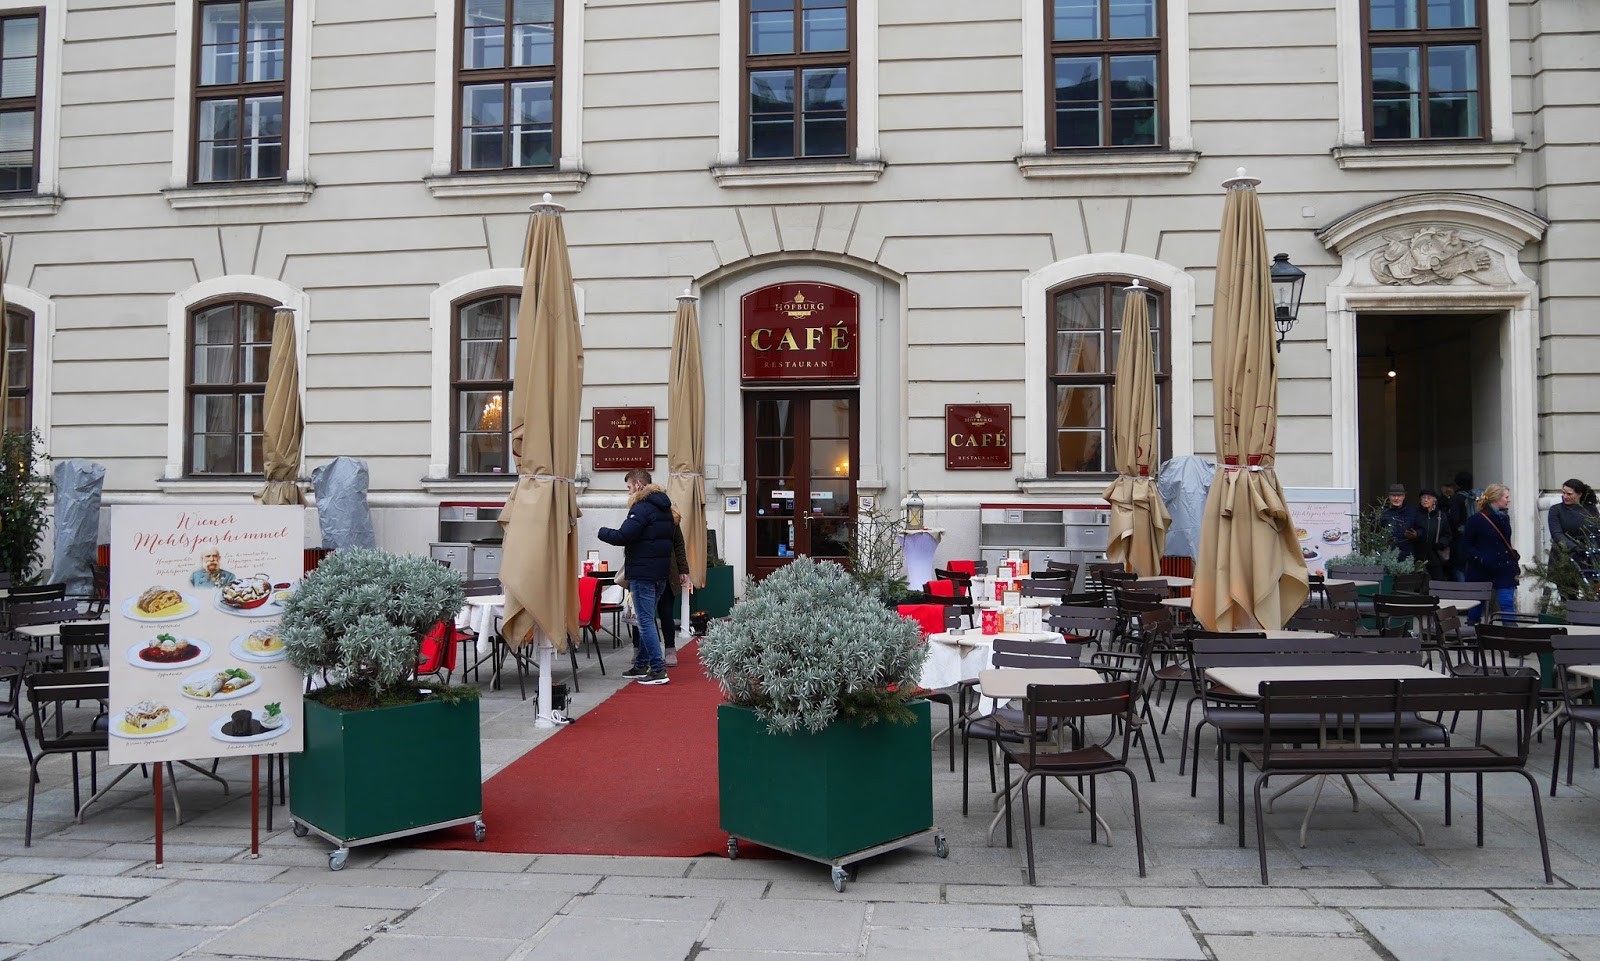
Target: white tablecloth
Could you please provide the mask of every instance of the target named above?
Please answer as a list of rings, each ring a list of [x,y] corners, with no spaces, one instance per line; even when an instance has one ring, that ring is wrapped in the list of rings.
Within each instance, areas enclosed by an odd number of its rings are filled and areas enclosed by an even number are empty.
[[[1000,637],[1015,640],[1040,641],[1063,641],[1063,635],[1054,632],[1040,633],[1003,632],[996,635],[985,635],[976,630],[957,635],[946,633],[930,634],[928,638],[928,653],[919,682],[921,687],[932,690],[948,688],[963,680],[976,679],[979,673],[991,666],[993,637]]]
[[[492,639],[499,619],[503,618],[505,599],[504,595],[487,595],[466,598],[466,604],[456,616],[456,628],[473,631],[478,637],[476,648],[479,657],[487,657],[492,651]],[[602,604],[618,604],[622,602],[624,589],[618,585],[608,584],[602,590]]]

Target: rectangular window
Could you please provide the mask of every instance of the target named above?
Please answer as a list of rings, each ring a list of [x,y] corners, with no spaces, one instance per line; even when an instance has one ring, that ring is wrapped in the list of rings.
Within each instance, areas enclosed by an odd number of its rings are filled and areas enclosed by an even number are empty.
[[[457,99],[457,169],[461,171],[497,171],[553,167],[558,157],[558,90],[560,35],[556,0],[458,0]]]
[[[27,11],[0,15],[0,194],[33,193],[37,187],[39,158],[39,132],[41,72],[43,57],[43,11]]]
[[[193,182],[199,184],[282,180],[285,172],[289,0],[220,0],[200,3],[196,48]]]
[[[4,312],[8,338],[4,360],[7,370],[7,387],[3,412],[5,429],[10,432],[26,432],[32,429],[32,355],[34,335],[34,320],[30,313],[14,308],[9,308]]]
[[[497,294],[458,305],[455,314],[452,372],[453,464],[455,476],[482,476],[512,472],[510,443],[511,381],[516,345],[516,325],[520,302],[519,294]]]
[[[1166,119],[1162,109],[1164,85],[1163,7],[1154,0],[1041,0],[1047,4],[1048,68],[1052,94],[1048,119],[1049,142],[1054,150],[1164,147]]]
[[[1483,71],[1484,14],[1483,0],[1363,0],[1363,35],[1365,60],[1367,127],[1370,142],[1484,139],[1486,111]]]
[[[1047,414],[1050,418],[1049,471],[1056,475],[1114,473],[1112,459],[1113,385],[1121,334],[1121,321],[1126,293],[1120,280],[1094,280],[1051,293],[1048,338]],[[1170,357],[1165,318],[1166,294],[1154,289],[1146,294],[1156,372],[1157,418],[1157,446],[1163,461],[1171,456]]]
[[[850,157],[853,150],[852,97],[854,0],[743,0],[745,34],[744,157],[753,160],[841,159]]]
[[[189,473],[194,476],[260,475],[263,467],[264,392],[271,346],[274,307],[244,300],[206,306],[191,313],[189,364]]]

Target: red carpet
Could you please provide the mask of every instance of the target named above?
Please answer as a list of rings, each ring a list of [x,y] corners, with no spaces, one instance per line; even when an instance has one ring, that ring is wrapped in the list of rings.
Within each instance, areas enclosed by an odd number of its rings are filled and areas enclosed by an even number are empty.
[[[705,675],[692,644],[679,650],[680,666],[670,670],[671,683],[659,687],[630,684],[497,774],[483,785],[487,838],[481,845],[473,840],[470,825],[430,835],[419,847],[503,852],[681,857],[726,853],[727,835],[719,829],[716,708],[722,699],[720,687]],[[740,856],[757,853],[743,844]]]

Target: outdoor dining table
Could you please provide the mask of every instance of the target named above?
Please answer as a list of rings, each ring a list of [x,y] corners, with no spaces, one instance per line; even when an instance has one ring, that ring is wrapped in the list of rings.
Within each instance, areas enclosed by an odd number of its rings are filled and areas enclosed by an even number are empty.
[[[1206,669],[1205,675],[1213,682],[1245,696],[1260,696],[1260,685],[1273,681],[1403,680],[1448,677],[1448,675],[1416,665],[1404,664],[1374,664],[1302,665],[1287,664],[1259,667],[1218,667]],[[1301,824],[1300,846],[1305,848],[1308,825],[1329,775],[1309,775],[1297,779],[1269,796],[1269,803],[1316,777],[1318,784]],[[1357,776],[1415,829],[1419,844],[1425,843],[1424,830],[1419,821],[1385,793],[1366,774]],[[1347,776],[1340,775],[1351,795],[1353,810],[1359,810],[1359,800]]]
[[[1024,595],[1019,597],[1019,604],[1023,607],[1049,608],[1057,605],[1061,602],[1061,597],[1049,596],[1032,596]],[[1001,602],[990,599],[983,599],[974,601],[974,606],[980,609],[1002,609],[1005,605]]]
[[[922,688],[933,690],[948,688],[962,681],[975,679],[992,664],[993,640],[997,637],[1011,640],[1059,642],[1064,640],[1063,635],[1056,632],[1027,633],[1021,632],[1003,632],[988,636],[974,629],[957,634],[949,632],[932,633],[928,637],[928,650],[919,683]]]
[[[998,701],[1025,698],[1029,685],[1085,685],[1102,683],[1104,679],[1100,672],[1090,668],[990,668],[978,673],[978,690],[984,697]],[[994,833],[1004,816],[1005,797],[998,794],[995,800],[997,811],[986,832],[986,845],[992,846]],[[1089,804],[1073,783],[1062,777],[1055,778],[1077,801],[1086,810]],[[1105,833],[1107,847],[1112,845],[1111,830],[1105,820],[1098,813],[1094,816]],[[1014,793],[1023,787],[1020,783],[1012,788]]]
[[[1163,582],[1169,587],[1174,589],[1189,588],[1193,587],[1193,579],[1188,577],[1161,575],[1157,576],[1140,578],[1135,583],[1141,585]]]
[[[29,625],[13,628],[11,633],[38,641],[59,636],[61,623],[91,626],[96,625],[109,625],[109,619],[104,617],[90,619],[76,620]]]

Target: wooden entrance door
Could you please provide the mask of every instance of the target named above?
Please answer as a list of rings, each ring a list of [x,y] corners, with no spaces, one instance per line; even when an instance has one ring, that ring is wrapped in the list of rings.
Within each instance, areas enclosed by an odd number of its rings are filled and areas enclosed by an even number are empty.
[[[747,569],[758,581],[799,555],[847,563],[856,509],[856,487],[858,478],[859,392],[851,391],[750,391],[745,394]]]

